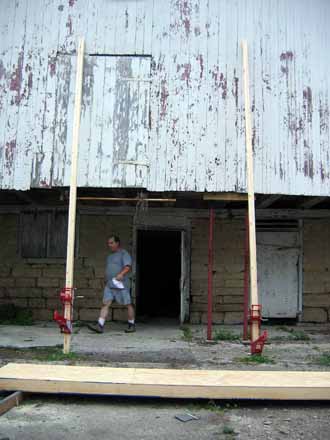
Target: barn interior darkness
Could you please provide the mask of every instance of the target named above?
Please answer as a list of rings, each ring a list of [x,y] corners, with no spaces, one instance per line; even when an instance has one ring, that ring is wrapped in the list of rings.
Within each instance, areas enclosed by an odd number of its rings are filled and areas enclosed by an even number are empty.
[[[181,233],[178,231],[149,231],[138,231],[137,244],[137,274],[136,297],[137,317],[141,319],[164,318],[169,318],[176,319],[179,323],[180,311],[180,288],[181,266]]]

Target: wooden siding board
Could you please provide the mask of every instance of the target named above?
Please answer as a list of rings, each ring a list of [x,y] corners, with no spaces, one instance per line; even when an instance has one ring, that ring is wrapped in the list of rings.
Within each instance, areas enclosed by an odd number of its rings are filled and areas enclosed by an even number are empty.
[[[179,122],[179,130],[176,137],[172,137],[172,145],[170,161],[174,164],[172,168],[170,189],[181,191],[185,191],[186,187],[194,188],[194,183],[189,174],[189,170],[187,167],[188,154],[194,155],[194,145],[191,138],[191,133],[189,129],[189,121],[192,117],[191,89],[193,80],[192,75],[193,62],[191,51],[191,41],[190,37],[191,27],[191,18],[193,7],[193,0],[189,0],[185,2],[176,2],[172,3],[173,13],[172,22],[172,26],[176,31],[175,33],[171,32],[171,37],[175,36],[179,42],[181,51],[177,52],[175,44],[172,44],[171,59],[172,57],[173,69],[177,72],[175,84],[175,88],[179,88],[179,98],[177,107]],[[173,100],[173,93],[171,97]]]
[[[103,130],[104,124],[104,102],[106,99],[104,85],[106,58],[102,57],[89,57],[89,63],[91,71],[90,82],[90,97],[88,100],[87,110],[84,114],[81,121],[81,125],[86,127],[88,137],[80,140],[79,151],[79,164],[85,161],[83,156],[87,150],[88,162],[88,169],[86,173],[86,178],[85,182],[81,182],[80,185],[102,186],[100,173],[101,171],[101,164],[104,159]],[[85,81],[84,95],[86,98],[87,92],[87,85]],[[79,170],[81,169],[81,165],[79,165]]]
[[[101,171],[102,186],[110,186],[113,181],[113,163],[114,159],[113,144],[113,131],[114,117],[115,95],[115,87],[116,71],[114,67],[114,58],[106,59],[104,80],[104,84],[105,96],[104,94],[105,105],[103,113],[104,115],[103,137],[104,141],[104,148],[103,146],[104,156],[100,167]],[[108,164],[112,164],[110,168]]]
[[[165,2],[160,2],[153,0],[153,13],[152,18],[153,24],[152,31],[151,52],[153,56],[151,78],[152,79],[150,97],[151,95],[150,112],[150,145],[154,147],[150,151],[150,161],[152,165],[149,176],[149,188],[154,191],[156,190],[165,191],[166,173],[168,168],[166,160],[169,139],[166,122],[169,118],[168,114],[169,106],[169,73],[170,51],[170,30],[171,10]],[[163,17],[161,21],[156,20],[159,16]]]
[[[212,70],[214,62],[218,65],[219,47],[219,39],[215,39],[215,44],[207,44],[207,55],[203,60],[204,65],[203,93],[205,93],[205,108],[207,124],[204,136],[204,141],[208,148],[205,148],[205,188],[209,191],[216,191],[218,175],[221,175],[220,170],[220,165],[223,159],[220,153],[220,145],[221,139],[219,138],[218,125],[218,118],[219,108],[218,110],[219,95],[214,88],[214,84],[209,83],[208,76],[209,72]],[[204,24],[209,23],[208,28],[204,27],[197,27],[197,33],[201,32],[200,37],[203,38],[209,34],[209,39],[212,39],[219,35],[219,2],[215,2],[209,1],[207,6],[207,17]],[[197,175],[199,172],[196,167],[196,177],[197,187],[199,187],[199,179]]]
[[[12,19],[13,27],[9,27],[8,32],[11,37],[11,45],[13,49],[8,55],[8,59],[5,69],[7,79],[6,84],[6,97],[3,104],[3,110],[1,119],[3,119],[3,130],[2,153],[3,158],[2,165],[2,179],[4,183],[3,187],[8,189],[14,187],[14,178],[16,162],[18,154],[21,154],[21,146],[17,142],[17,134],[21,104],[25,100],[23,87],[25,78],[24,69],[24,65],[26,45],[27,9],[26,4],[21,4],[17,1],[13,6],[15,9]]]
[[[13,45],[14,47],[14,32],[16,9],[15,7],[10,7],[10,3],[8,1],[4,6],[3,16],[6,16],[7,20],[2,22],[1,31],[1,57],[0,64],[1,68],[0,81],[0,110],[1,114],[0,123],[0,139],[1,143],[0,148],[1,148],[0,161],[0,170],[1,188],[8,186],[5,170],[7,160],[6,159],[7,150],[6,143],[8,142],[6,128],[7,118],[7,114],[9,110],[9,104],[10,100],[9,95],[12,67],[12,58],[14,55]]]
[[[71,154],[71,141],[70,143],[72,128],[72,116],[73,104],[74,82],[76,67],[76,57],[65,55],[58,55],[56,59],[56,75],[52,76],[56,85],[56,105],[53,136],[54,140],[52,182],[52,186],[64,186],[66,182],[65,174],[69,158]]]
[[[23,213],[21,217],[22,224],[21,241],[22,239],[21,249],[21,253],[23,258],[45,258],[47,255],[47,242],[48,220],[48,212],[40,212],[38,213]]]
[[[207,112],[208,86],[206,80],[205,63],[207,63],[208,45],[208,39],[205,38],[208,28],[208,1],[197,1],[195,0],[192,5],[192,11],[190,19],[190,29],[191,51],[190,58],[192,66],[191,77],[191,86],[189,92],[190,96],[189,101],[189,115],[187,127],[189,134],[189,141],[187,150],[187,170],[184,188],[187,189],[192,185],[195,190],[206,187],[206,172],[200,173],[200,169],[206,170],[206,159],[208,148],[205,149],[207,128]]]
[[[146,165],[131,166],[135,179],[135,187],[143,187],[147,186],[148,181],[150,157],[149,156],[149,143],[148,145],[149,137],[149,119],[150,97],[150,58],[136,58],[138,73],[138,77],[141,81],[136,82],[137,92],[137,118],[136,127],[132,126],[130,134],[133,138],[133,142],[135,142],[135,160],[140,163]]]

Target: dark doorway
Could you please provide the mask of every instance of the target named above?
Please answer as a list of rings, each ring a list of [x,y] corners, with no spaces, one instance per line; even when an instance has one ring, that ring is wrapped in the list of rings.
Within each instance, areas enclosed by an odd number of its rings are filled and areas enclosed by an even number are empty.
[[[176,318],[179,322],[180,316],[180,295],[181,259],[181,232],[177,231],[172,231],[140,230],[137,235],[137,239],[136,298],[137,317],[142,319],[155,318]]]

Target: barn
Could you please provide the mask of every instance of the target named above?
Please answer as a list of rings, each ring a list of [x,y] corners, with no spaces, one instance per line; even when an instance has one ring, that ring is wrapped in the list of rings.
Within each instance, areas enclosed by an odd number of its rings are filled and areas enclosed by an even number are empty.
[[[2,0],[0,29],[0,305],[10,304],[32,311],[35,320],[52,320],[53,309],[59,308],[59,291],[65,284],[67,233],[78,39],[85,38],[78,160],[74,284],[81,297],[75,301],[74,318],[85,322],[97,318],[103,288],[107,238],[111,234],[119,234],[123,245],[133,256],[132,292],[138,319],[170,319],[177,324],[187,322],[199,324],[207,322],[208,258],[208,236],[210,208],[214,214],[212,320],[214,324],[243,322],[246,239],[247,185],[241,40],[246,39],[249,49],[249,57],[258,276],[259,293],[265,319],[288,319],[307,322],[326,322],[330,320],[330,227],[329,80],[330,3],[325,0],[53,0]],[[126,320],[126,311],[116,305],[111,311],[113,320]]]

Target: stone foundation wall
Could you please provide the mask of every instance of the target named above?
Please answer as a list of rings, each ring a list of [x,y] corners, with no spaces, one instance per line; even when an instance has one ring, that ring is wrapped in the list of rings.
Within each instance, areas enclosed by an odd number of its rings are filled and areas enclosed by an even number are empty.
[[[14,215],[0,216],[0,230],[6,233],[1,233],[0,240],[0,304],[13,304],[19,307],[30,309],[35,320],[51,320],[55,309],[62,309],[59,299],[60,289],[65,286],[65,259],[21,259],[18,253],[18,216]],[[115,233],[121,237],[123,246],[130,252],[132,239],[131,233],[132,229],[132,218],[125,216],[87,216],[80,217],[79,238],[79,256],[75,262],[75,270],[74,283],[77,288],[77,295],[85,297],[75,299],[74,314],[74,319],[87,320],[93,320],[97,318],[102,301],[104,280],[105,259],[108,253],[106,243],[108,235]],[[119,306],[114,306],[110,319],[120,320],[124,318],[124,311]]]
[[[308,322],[324,322],[330,320],[330,220],[311,220],[309,221],[304,221],[304,276],[303,299],[303,321]]]
[[[0,304],[11,304],[32,310],[34,320],[51,320],[55,308],[62,310],[59,301],[59,291],[65,284],[65,259],[38,259],[34,260],[20,258],[18,246],[18,215],[0,215]],[[123,247],[132,252],[132,216],[82,215],[80,219],[79,234],[79,252],[75,264],[75,283],[77,294],[84,297],[75,299],[75,319],[92,320],[97,318],[102,299],[105,261],[108,251],[106,244],[107,237],[114,232],[121,237]],[[243,318],[244,238],[245,230],[244,221],[217,219],[215,223],[213,291],[213,323],[241,323]],[[325,322],[330,320],[330,222],[326,220],[311,220],[304,222],[304,277],[303,300],[303,322]],[[190,323],[206,323],[207,317],[208,219],[194,219],[192,225]],[[115,320],[126,320],[126,308],[114,305],[109,318]]]
[[[244,221],[216,219],[215,223],[214,232],[213,297],[213,324],[228,323],[240,323],[243,319],[243,299],[244,277],[244,244],[245,228]],[[208,251],[208,219],[199,219],[192,222],[191,287],[191,312],[190,317],[192,323],[207,323]]]

